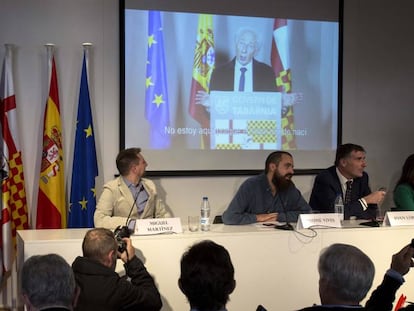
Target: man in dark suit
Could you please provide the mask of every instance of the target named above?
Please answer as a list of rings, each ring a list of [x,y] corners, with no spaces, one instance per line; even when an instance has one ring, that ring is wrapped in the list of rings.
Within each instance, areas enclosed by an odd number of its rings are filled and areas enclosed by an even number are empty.
[[[254,58],[260,47],[258,39],[256,35],[252,30],[246,29],[241,29],[237,35],[236,42],[236,55],[230,62],[218,67],[213,71],[210,83],[210,91],[218,90],[223,91],[249,91],[276,92],[276,86],[274,73],[272,67],[256,60]]]
[[[385,195],[385,191],[381,190],[371,192],[369,185],[368,175],[364,170],[366,166],[365,151],[363,147],[355,144],[343,144],[338,147],[336,154],[335,165],[323,171],[316,176],[309,203],[312,209],[325,213],[334,212],[334,202],[338,195],[342,195],[344,203],[344,219],[350,219],[351,216],[361,219],[376,219],[377,204],[381,203]]]
[[[260,48],[260,44],[255,32],[250,29],[244,28],[239,30],[236,36],[236,56],[229,62],[215,68],[211,76],[209,88],[210,91],[230,91],[253,92],[277,92],[275,77],[272,67],[264,63],[258,61],[254,58]],[[209,100],[209,94],[203,91],[198,91],[196,98],[196,103],[201,104],[207,107],[210,105]]]

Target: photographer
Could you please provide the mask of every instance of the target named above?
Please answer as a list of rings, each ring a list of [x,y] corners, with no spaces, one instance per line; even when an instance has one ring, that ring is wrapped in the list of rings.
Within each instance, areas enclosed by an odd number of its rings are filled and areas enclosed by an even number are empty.
[[[135,250],[129,238],[117,232],[117,239],[112,231],[102,228],[96,228],[88,231],[85,236],[82,245],[83,257],[77,257],[72,265],[76,280],[81,290],[76,310],[160,310],[162,306],[161,298],[152,278],[141,261],[135,254]],[[120,258],[124,263],[126,274],[130,280],[120,277],[115,271],[117,258]]]

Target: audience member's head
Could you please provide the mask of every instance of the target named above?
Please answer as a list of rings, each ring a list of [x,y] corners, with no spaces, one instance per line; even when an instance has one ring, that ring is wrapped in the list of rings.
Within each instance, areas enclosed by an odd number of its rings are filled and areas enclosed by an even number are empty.
[[[234,269],[229,253],[223,246],[217,244],[212,241],[206,240],[198,243],[189,248],[183,255],[181,259],[181,274],[179,280],[179,286],[181,290],[187,298],[191,307],[201,311],[210,310],[220,310],[224,308],[229,299],[229,296],[235,288]]]
[[[408,184],[412,187],[414,188],[414,154],[410,154],[412,155],[408,156],[404,163],[402,170],[402,173],[398,182],[397,181],[397,185],[404,184]]]
[[[74,276],[71,266],[60,256],[56,254],[49,254],[47,255],[40,255],[32,256],[24,262],[21,273],[21,290],[24,302],[28,310],[39,310],[50,307],[58,307],[65,308],[72,310],[75,303],[78,293]]]
[[[374,264],[369,257],[356,247],[345,244],[333,244],[322,251],[319,259],[318,268],[320,277],[319,282],[319,292],[322,305],[328,304],[345,305],[358,305],[368,292],[372,285],[375,272]]]
[[[343,176],[350,179],[358,177],[362,177],[365,167],[366,167],[365,154],[366,153],[363,147],[355,144],[348,143],[338,146],[336,152],[335,165],[339,170]]]
[[[115,269],[117,257],[117,253],[118,245],[115,239],[114,234],[111,230],[104,228],[95,228],[88,231],[87,232],[84,238],[82,245],[83,256],[92,260],[99,262],[104,265],[111,268]]]

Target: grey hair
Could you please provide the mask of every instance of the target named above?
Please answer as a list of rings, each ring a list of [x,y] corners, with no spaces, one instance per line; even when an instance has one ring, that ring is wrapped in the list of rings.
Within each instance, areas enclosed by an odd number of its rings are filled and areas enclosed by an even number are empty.
[[[318,268],[320,276],[336,294],[336,298],[346,301],[353,301],[360,302],[366,295],[372,285],[375,272],[375,268],[373,263],[369,257],[359,249],[350,245],[336,243],[323,250],[319,259]]]
[[[26,295],[31,304],[37,309],[53,306],[61,306],[71,308],[74,301],[76,286],[74,274],[70,265],[60,256],[56,254],[49,254],[45,255],[40,255],[32,256],[24,262],[22,269],[22,275],[21,280],[22,294]]]
[[[252,33],[255,37],[255,41],[256,43],[255,45],[256,49],[256,53],[259,51],[262,45],[262,40],[260,36],[257,31],[252,28],[247,27],[243,27],[238,29],[235,35],[235,42],[236,46],[238,42],[239,41],[241,36],[245,33],[248,32]]]

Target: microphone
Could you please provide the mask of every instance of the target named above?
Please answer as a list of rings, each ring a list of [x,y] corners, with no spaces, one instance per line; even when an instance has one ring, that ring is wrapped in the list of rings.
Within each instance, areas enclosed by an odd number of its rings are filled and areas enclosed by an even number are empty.
[[[139,191],[138,191],[135,196],[134,199],[133,203],[130,210],[126,220],[125,226],[128,227],[128,225],[130,218],[132,212],[134,207],[136,204],[137,199],[139,194]]]
[[[122,253],[126,250],[126,245],[125,241],[121,240],[124,238],[129,238],[133,230],[130,229],[128,225],[129,223],[131,214],[133,209],[136,204],[139,192],[137,192],[135,196],[134,201],[131,207],[124,226],[118,226],[114,231],[114,237],[118,244],[118,250],[121,254]]]
[[[278,197],[281,203],[283,213],[285,214],[286,222],[285,224],[281,225],[277,225],[273,226],[277,229],[282,230],[294,230],[293,226],[289,223],[286,210],[285,205],[281,197],[281,194],[279,194]]]

